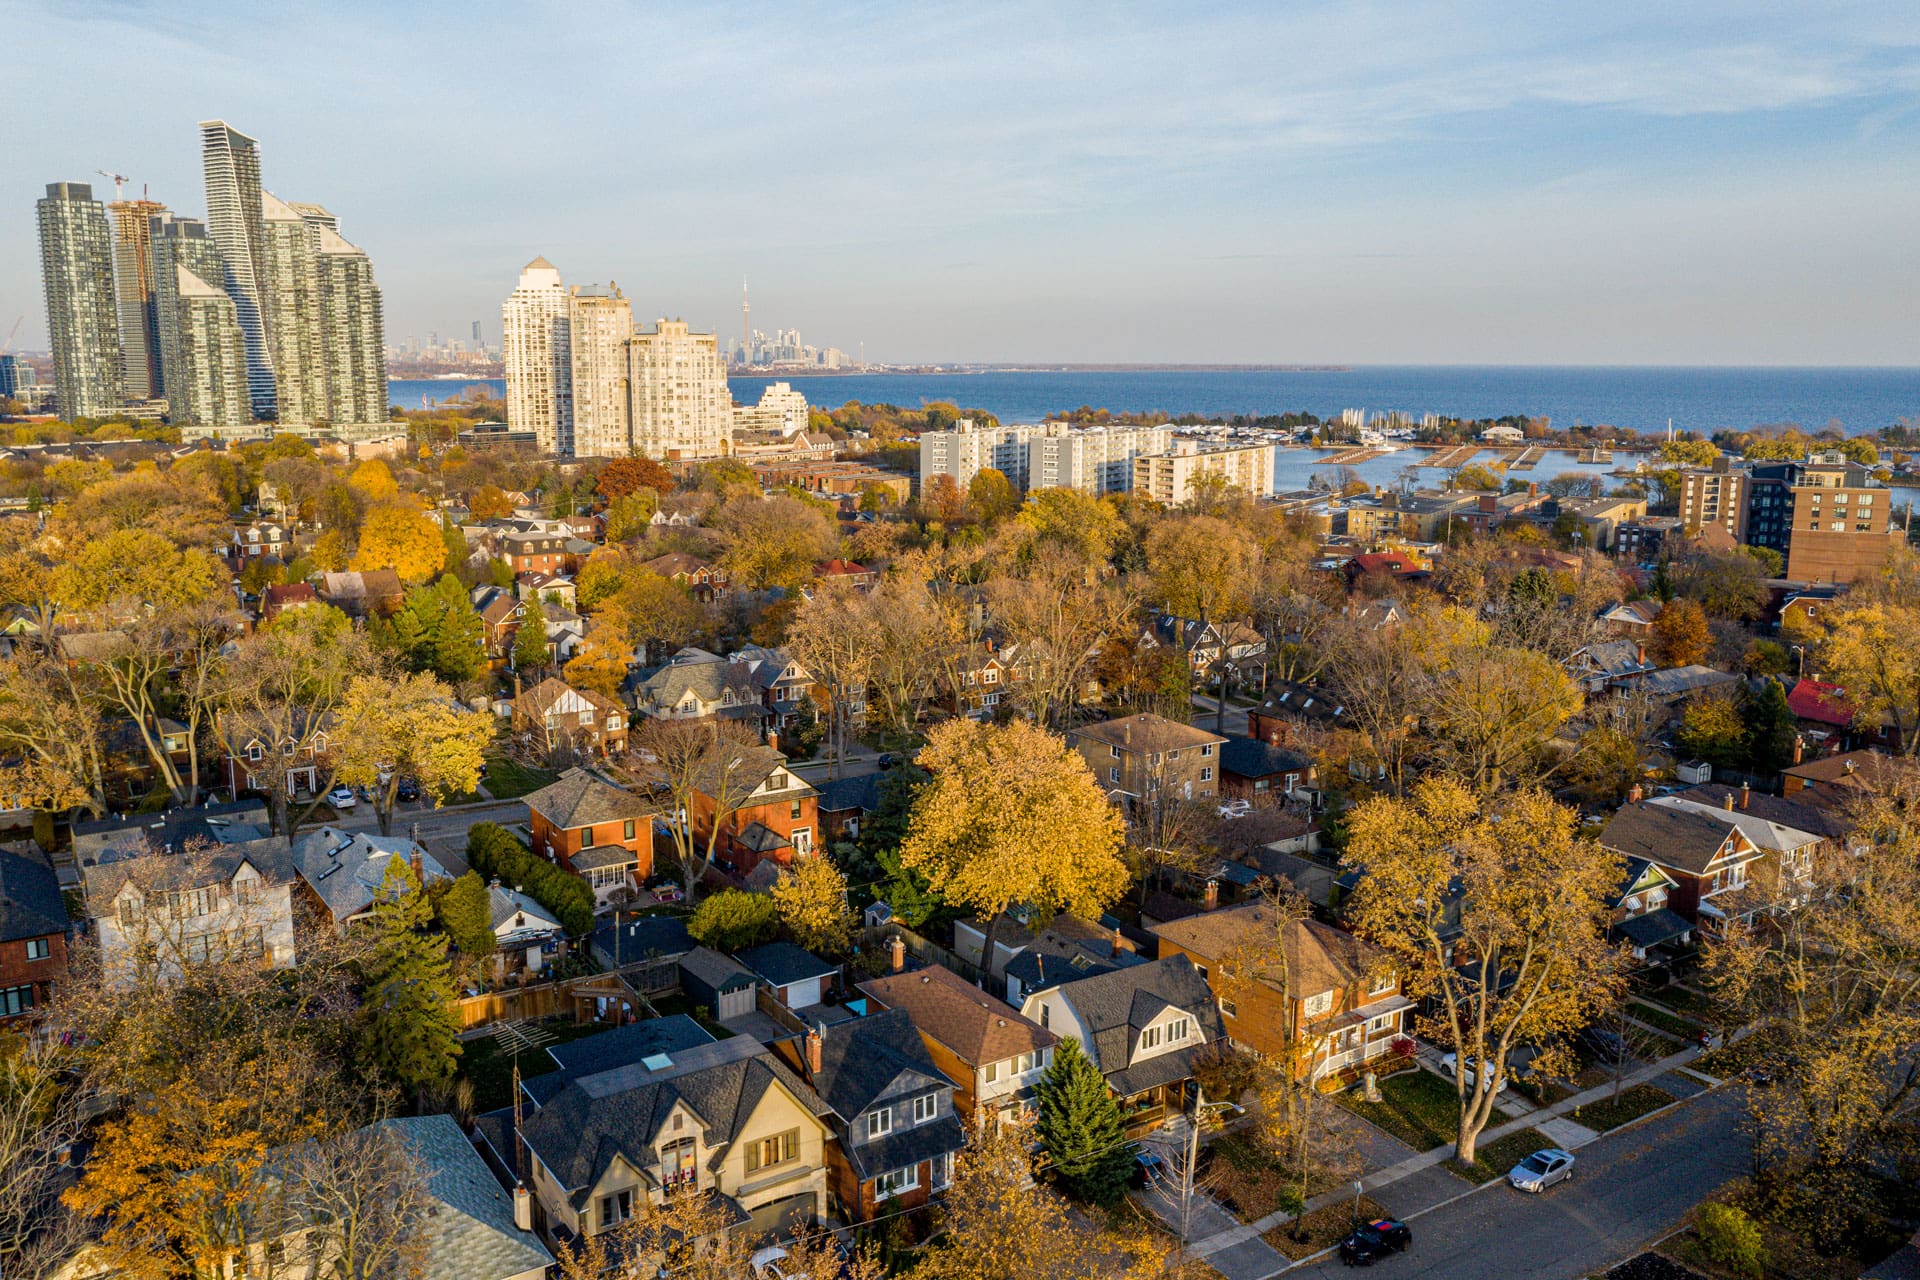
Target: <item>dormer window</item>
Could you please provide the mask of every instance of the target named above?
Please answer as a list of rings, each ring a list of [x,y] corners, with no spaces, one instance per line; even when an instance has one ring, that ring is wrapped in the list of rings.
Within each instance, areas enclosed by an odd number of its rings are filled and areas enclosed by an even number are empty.
[[[868,1114],[867,1127],[867,1135],[870,1140],[891,1133],[893,1126],[893,1109],[889,1106],[875,1109]]]

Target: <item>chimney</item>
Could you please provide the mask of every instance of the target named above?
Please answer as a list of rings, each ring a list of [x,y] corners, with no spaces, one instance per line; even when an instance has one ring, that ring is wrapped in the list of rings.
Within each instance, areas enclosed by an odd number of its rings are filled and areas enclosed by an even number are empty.
[[[1804,738],[1796,734],[1793,752],[1793,764],[1798,765],[1803,762],[1804,748]]]
[[[531,1196],[524,1183],[516,1182],[512,1192],[513,1202],[513,1219],[516,1229],[527,1233],[533,1230]]]
[[[1743,780],[1739,805],[1740,809],[1745,810],[1749,808],[1750,796],[1750,783]]]
[[[1628,803],[1640,803],[1644,798],[1644,790],[1641,784],[1636,782],[1631,788],[1628,794]]]
[[[416,846],[409,854],[409,863],[414,877],[424,888],[425,882],[422,853]]]
[[[819,1074],[822,1069],[822,1039],[817,1029],[809,1029],[805,1038],[805,1054],[807,1067],[810,1077]]]
[[[1112,932],[1111,941],[1111,957],[1117,959],[1123,951],[1122,936],[1119,929],[1116,925]]]
[[[1217,909],[1219,902],[1219,888],[1217,880],[1211,878],[1206,881],[1203,904],[1204,910],[1211,911]]]
[[[1734,807],[1734,794],[1730,791],[1724,796],[1724,808],[1729,812],[1733,811]]]
[[[1637,642],[1636,646],[1637,664],[1644,666],[1646,663],[1646,651],[1644,642]]]
[[[904,969],[906,950],[903,936],[897,933],[891,937],[891,965],[892,971],[898,973]]]
[[[1527,492],[1530,497],[1538,497],[1538,486],[1537,482],[1529,481],[1527,487]]]

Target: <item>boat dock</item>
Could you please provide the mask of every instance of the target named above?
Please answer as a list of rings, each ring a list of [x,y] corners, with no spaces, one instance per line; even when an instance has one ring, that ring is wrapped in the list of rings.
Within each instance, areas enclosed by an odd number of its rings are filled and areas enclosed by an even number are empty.
[[[1337,466],[1354,465],[1365,462],[1384,456],[1394,451],[1372,447],[1358,447],[1346,450],[1319,460],[1319,465]]]
[[[1530,470],[1536,467],[1540,460],[1544,457],[1546,451],[1542,446],[1534,445],[1524,449],[1508,463],[1508,470]]]
[[[1483,446],[1476,444],[1467,444],[1440,449],[1430,454],[1419,466],[1453,469],[1463,466],[1476,455],[1482,451]]]

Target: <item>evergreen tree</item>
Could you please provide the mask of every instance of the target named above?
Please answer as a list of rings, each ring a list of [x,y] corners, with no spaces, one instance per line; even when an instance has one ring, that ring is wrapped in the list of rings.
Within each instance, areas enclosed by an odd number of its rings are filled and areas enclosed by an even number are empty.
[[[432,920],[432,906],[410,866],[401,858],[390,859],[371,922],[372,937],[363,963],[362,1054],[376,1072],[417,1093],[447,1080],[461,1052],[456,1038],[459,1027],[453,1008],[456,995],[451,979],[446,937],[426,931]]]
[[[536,595],[530,595],[523,603],[522,615],[516,632],[512,649],[512,659],[515,669],[523,673],[544,668],[550,661],[546,630],[546,618],[543,606]]]
[[[1132,1167],[1132,1144],[1125,1140],[1122,1117],[1101,1073],[1073,1039],[1060,1041],[1051,1063],[1034,1090],[1039,1107],[1037,1133],[1060,1181],[1077,1198],[1098,1205],[1116,1204],[1122,1196]]]
[[[433,895],[436,921],[460,951],[466,956],[483,956],[491,953],[498,944],[491,925],[491,900],[485,881],[476,872],[470,871],[452,882],[434,886],[439,892]]]
[[[1776,772],[1791,764],[1798,729],[1797,720],[1789,704],[1783,684],[1777,679],[1769,679],[1762,691],[1748,698],[1742,710],[1742,716],[1747,728],[1747,750],[1750,767],[1761,772]]]

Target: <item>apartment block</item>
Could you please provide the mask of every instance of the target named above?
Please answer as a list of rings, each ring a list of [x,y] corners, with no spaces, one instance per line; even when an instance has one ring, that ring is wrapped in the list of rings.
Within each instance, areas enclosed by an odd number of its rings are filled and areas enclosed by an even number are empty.
[[[1100,495],[1131,491],[1134,483],[1134,462],[1139,457],[1164,453],[1174,448],[1173,428],[1166,426],[1120,427],[1088,430],[1051,430],[1032,441],[1029,471],[1031,488],[1072,488]]]
[[[1875,482],[1867,468],[1846,461],[1840,454],[1827,454],[1810,459],[1792,490],[1793,511],[1787,553],[1787,577],[1800,582],[1851,583],[1878,572],[1894,549],[1905,540],[1906,531],[1895,523],[1891,491]]]
[[[610,458],[627,456],[632,446],[627,346],[633,335],[632,309],[617,285],[573,286],[567,296],[567,324],[572,456]]]
[[[692,332],[684,321],[662,319],[651,329],[633,333],[627,345],[633,448],[650,457],[669,460],[720,457],[729,451],[733,421],[732,401],[716,334]]]
[[[118,412],[125,400],[121,349],[115,291],[113,250],[106,210],[87,183],[51,183],[36,207],[44,287],[59,417],[66,421]]]
[[[1183,506],[1213,484],[1261,497],[1272,495],[1274,450],[1271,444],[1203,450],[1193,441],[1179,441],[1170,452],[1134,459],[1133,491],[1168,506]]]
[[[961,419],[951,430],[923,433],[920,437],[921,462],[920,481],[922,492],[935,476],[948,475],[964,493],[975,475],[984,468],[1000,471],[1018,489],[1025,491],[1029,486],[1030,444],[1044,428],[1033,424],[979,426],[971,419]]]

